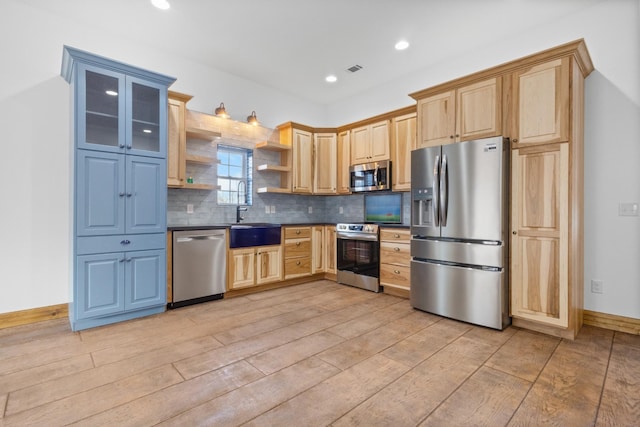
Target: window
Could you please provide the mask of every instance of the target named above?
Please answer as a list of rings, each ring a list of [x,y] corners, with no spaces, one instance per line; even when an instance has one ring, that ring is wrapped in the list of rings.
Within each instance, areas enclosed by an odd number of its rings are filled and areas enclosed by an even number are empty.
[[[220,188],[217,192],[217,202],[220,206],[229,204],[234,205],[252,205],[252,190],[253,184],[252,180],[253,158],[253,153],[251,149],[219,145],[217,147],[217,157],[219,162],[217,166],[217,182]]]

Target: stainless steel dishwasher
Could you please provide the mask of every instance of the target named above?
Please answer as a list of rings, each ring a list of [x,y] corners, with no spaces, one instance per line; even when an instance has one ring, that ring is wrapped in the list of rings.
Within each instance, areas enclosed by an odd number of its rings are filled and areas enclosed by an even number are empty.
[[[173,231],[173,284],[172,288],[173,294],[173,302],[168,304],[169,308],[173,308],[222,298],[226,288],[226,233],[224,229],[206,230]]]

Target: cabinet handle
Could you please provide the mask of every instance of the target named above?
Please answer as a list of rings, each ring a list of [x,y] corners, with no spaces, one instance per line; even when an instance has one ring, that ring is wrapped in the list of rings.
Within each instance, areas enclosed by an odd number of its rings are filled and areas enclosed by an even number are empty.
[[[126,260],[123,258],[124,259],[119,259],[119,262],[122,263]]]
[[[120,198],[121,197],[124,197],[126,195],[124,194],[126,193],[123,192],[119,193]]]
[[[515,231],[512,231],[513,236],[514,235],[517,235],[517,231],[513,230]]]
[[[395,234],[394,237],[396,238],[400,238],[400,235],[399,234]]]
[[[123,245],[127,245],[131,243],[130,240],[122,240],[120,243]]]
[[[132,145],[130,143],[128,146],[127,144],[127,149],[132,149]]]
[[[131,262],[132,260],[132,258],[128,258],[127,257],[126,262]]]
[[[119,148],[121,148],[121,149],[125,147],[125,145],[123,144],[119,144]]]
[[[300,246],[301,242],[296,242],[296,246]]]
[[[400,252],[400,248],[396,247],[394,247],[394,251],[398,252],[399,250]]]
[[[394,270],[395,275],[396,274],[400,274],[400,271],[398,270]]]
[[[126,193],[127,197],[132,197],[132,193],[127,193],[127,195]]]

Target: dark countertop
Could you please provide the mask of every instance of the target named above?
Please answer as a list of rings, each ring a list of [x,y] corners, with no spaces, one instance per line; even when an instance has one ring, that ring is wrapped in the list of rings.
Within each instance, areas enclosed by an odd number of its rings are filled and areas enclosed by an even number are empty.
[[[236,224],[226,224],[221,224],[199,225],[181,225],[171,226],[167,227],[167,231],[181,231],[202,230],[225,229],[230,227]],[[333,223],[311,222],[311,223],[286,223],[279,224],[284,227],[287,226],[301,226],[324,225],[337,225]],[[410,225],[400,224],[380,224],[379,227],[382,228],[410,228]],[[252,224],[250,223],[240,223],[240,225],[245,224]]]

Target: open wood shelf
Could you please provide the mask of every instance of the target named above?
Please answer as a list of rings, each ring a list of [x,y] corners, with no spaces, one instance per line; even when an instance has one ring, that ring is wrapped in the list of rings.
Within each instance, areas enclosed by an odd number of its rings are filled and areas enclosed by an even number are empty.
[[[205,165],[211,165],[219,162],[216,158],[214,158],[205,156],[201,156],[189,154],[187,154],[186,157],[186,161],[190,163],[193,163]]]
[[[256,189],[257,193],[282,193],[289,194],[291,193],[290,189],[286,188],[274,187],[261,187]]]
[[[263,165],[258,165],[256,169],[259,171],[269,171],[286,172],[290,172],[292,167],[279,165],[265,164],[261,164]]]
[[[186,189],[201,190],[219,190],[220,186],[210,184],[198,183],[188,183],[182,188]]]
[[[262,141],[258,143],[257,143],[255,147],[255,148],[274,151],[289,151],[293,148],[289,145],[287,145],[274,142],[266,141]]]
[[[221,133],[220,132],[197,128],[187,127],[186,130],[186,134],[187,138],[193,138],[205,140],[212,141],[221,137]]]

